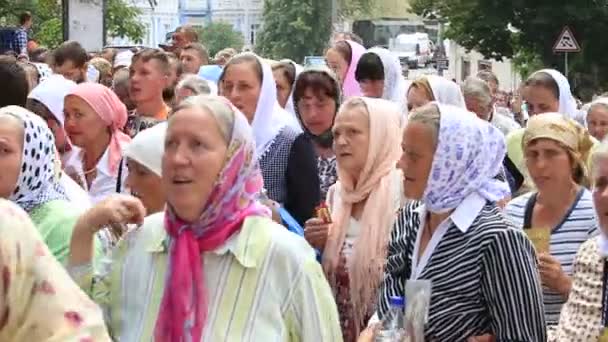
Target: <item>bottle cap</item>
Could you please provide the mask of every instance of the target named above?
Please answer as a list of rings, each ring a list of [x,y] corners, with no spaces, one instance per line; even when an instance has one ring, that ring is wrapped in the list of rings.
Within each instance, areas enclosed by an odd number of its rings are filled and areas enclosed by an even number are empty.
[[[389,298],[390,304],[391,306],[395,306],[404,307],[405,305],[405,301],[404,297],[398,296],[392,296]]]

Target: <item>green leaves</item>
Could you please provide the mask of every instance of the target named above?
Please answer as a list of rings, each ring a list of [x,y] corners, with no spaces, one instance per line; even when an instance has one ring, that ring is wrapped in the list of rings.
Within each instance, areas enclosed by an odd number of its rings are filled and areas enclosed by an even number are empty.
[[[201,29],[198,30],[200,42],[208,49],[210,56],[214,56],[216,53],[225,48],[233,48],[239,51],[242,49],[244,43],[242,34],[239,32],[234,30],[233,26],[229,23],[218,21],[220,22],[212,22]]]
[[[256,50],[264,57],[276,59],[289,58],[297,62],[302,62],[305,56],[322,54],[323,50],[328,42],[331,31],[331,1],[307,0],[266,0],[264,6],[263,20],[264,24],[257,38]]]
[[[53,49],[63,41],[62,14],[61,0],[0,0],[0,21],[1,25],[17,26],[19,14],[27,9],[34,15],[34,25],[33,30],[34,38],[42,45]],[[139,22],[138,17],[141,13],[139,9],[131,5],[125,0],[106,0],[106,17],[107,33],[108,37],[127,37],[137,42],[142,42],[145,35],[145,26]]]

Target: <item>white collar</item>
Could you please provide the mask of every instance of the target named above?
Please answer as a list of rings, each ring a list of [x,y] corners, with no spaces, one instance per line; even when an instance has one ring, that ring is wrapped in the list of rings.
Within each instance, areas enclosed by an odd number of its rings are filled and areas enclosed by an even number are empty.
[[[461,232],[466,233],[486,203],[486,200],[476,192],[475,192],[468,195],[454,210],[448,218],[458,227]],[[422,204],[413,210],[420,215],[426,215],[426,205]]]
[[[105,176],[111,176],[111,173],[109,169],[109,146],[108,146],[99,160],[96,166],[96,170],[98,174],[102,174]],[[80,149],[79,153],[78,151],[78,156],[80,160],[81,164],[82,172],[85,172],[84,167],[84,150]]]

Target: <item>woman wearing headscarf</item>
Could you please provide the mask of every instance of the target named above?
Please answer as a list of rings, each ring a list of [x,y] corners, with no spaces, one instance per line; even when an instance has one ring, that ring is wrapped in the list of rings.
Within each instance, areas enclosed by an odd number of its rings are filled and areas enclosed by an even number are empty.
[[[168,197],[165,212],[146,217],[141,229],[131,230],[114,251],[110,272],[95,283],[91,282],[91,232],[102,221],[140,221],[144,210],[140,202],[133,197],[122,195],[109,199],[88,217],[83,217],[72,239],[71,259],[73,274],[86,289],[91,289],[95,300],[105,304],[109,317],[108,324],[114,339],[129,341],[259,341],[292,339],[306,342],[341,341],[337,312],[328,286],[312,249],[300,238],[271,221],[268,209],[257,201],[262,187],[262,178],[255,154],[255,141],[247,119],[224,99],[216,96],[197,96],[185,100],[169,118],[162,167],[163,186]]]
[[[540,230],[544,230],[548,241],[541,246],[537,245],[540,275],[544,290],[545,317],[548,325],[557,325],[561,308],[571,292],[573,263],[576,254],[582,244],[598,232],[597,220],[594,214],[591,193],[584,187],[589,184],[586,164],[593,142],[588,134],[582,126],[558,113],[547,113],[533,116],[529,120],[523,136],[523,147],[526,166],[537,191],[520,196],[510,202],[506,208],[506,216],[515,226],[533,234]]]
[[[0,341],[76,341],[107,342],[111,341],[106,329],[101,310],[88,297],[72,280],[50,251],[25,212],[13,203],[0,198],[0,266],[3,280],[0,284],[0,310],[3,318],[0,333]]]
[[[325,56],[326,62],[330,69],[332,69],[338,77],[341,86],[344,99],[347,99],[354,96],[360,96],[362,93],[359,85],[355,78],[355,72],[359,61],[361,57],[365,52],[365,48],[361,45],[353,41],[347,40],[340,40],[333,43],[331,47],[326,52]]]
[[[593,137],[599,141],[602,141],[608,134],[608,98],[599,98],[591,103],[587,111],[585,119],[587,128],[589,132]]]
[[[523,97],[527,105],[529,115],[532,116],[544,113],[559,113],[568,118],[575,119],[576,113],[578,112],[576,102],[571,92],[568,80],[560,72],[550,69],[543,69],[532,74],[524,83]],[[508,171],[517,178],[521,179],[520,183],[521,187],[520,192],[528,190],[533,185],[526,172],[522,140],[524,132],[524,128],[511,132],[506,138],[507,144],[507,155],[512,165]],[[597,144],[596,140],[593,144]]]
[[[126,185],[133,196],[141,200],[148,214],[152,214],[163,211],[166,202],[166,198],[162,184],[162,170],[161,166],[162,156],[164,152],[164,144],[167,126],[164,122],[138,133],[126,147],[123,153],[127,166],[129,172],[126,180]]]
[[[584,242],[578,251],[573,263],[572,285],[568,299],[562,308],[558,325],[552,327],[548,332],[550,342],[566,342],[578,340],[585,341],[603,341],[601,337],[604,336],[608,321],[608,317],[605,313],[608,308],[608,299],[606,295],[606,288],[608,284],[608,270],[606,266],[606,259],[608,255],[608,225],[606,213],[608,209],[608,143],[604,141],[593,154],[591,172],[593,187],[592,195],[594,211],[597,218],[600,231],[599,235]]]
[[[256,142],[256,154],[259,160],[264,180],[264,186],[270,199],[282,205],[301,225],[312,216],[315,207],[319,204],[320,195],[315,153],[310,139],[303,133],[298,122],[277,103],[276,87],[270,65],[251,53],[244,53],[233,57],[225,67],[220,83],[221,94],[229,99],[248,119],[252,127]]]
[[[294,86],[293,99],[297,116],[307,136],[312,140],[317,158],[317,165],[320,184],[321,200],[325,201],[328,190],[337,180],[336,156],[333,150],[333,140],[332,127],[341,102],[340,86],[334,73],[326,67],[310,67],[300,74]]]
[[[283,60],[281,61],[272,63],[272,69],[277,91],[277,100],[280,106],[285,109],[286,112],[290,114],[290,121],[298,123],[294,108],[293,100],[292,98],[295,81],[302,70],[302,68],[294,62],[290,60]]]
[[[0,198],[10,199],[28,213],[55,257],[63,263],[67,257],[70,238],[74,225],[82,212],[68,200],[65,189],[59,182],[60,170],[52,134],[42,119],[21,107],[9,106],[0,109],[0,139],[3,149],[0,168],[2,169]]]
[[[415,109],[434,101],[440,104],[450,105],[466,109],[466,106],[462,92],[460,88],[456,83],[442,77],[433,75],[427,75],[416,80],[412,83],[407,91],[407,101],[409,110]]]
[[[305,230],[307,240],[315,247],[323,251],[322,264],[335,295],[345,341],[356,341],[358,335],[375,309],[377,287],[380,282],[386,253],[386,247],[395,214],[402,204],[401,174],[395,167],[400,151],[400,113],[396,105],[386,100],[355,97],[343,104],[337,115],[333,129],[335,139],[334,146],[337,158],[338,182],[330,188],[327,199],[333,223],[329,224],[320,219],[312,219],[307,222]],[[309,230],[315,230],[316,234],[312,236]]]
[[[79,153],[71,158],[65,166],[66,172],[87,190],[94,204],[99,202],[112,193],[121,192],[124,188],[127,171],[122,162],[122,150],[131,139],[121,131],[127,120],[126,107],[110,89],[100,84],[88,83],[82,83],[73,89],[65,99],[65,129],[72,143],[81,149]]]
[[[398,166],[403,172],[405,197],[418,200],[403,207],[398,214],[391,235],[384,278],[380,290],[378,309],[379,318],[384,319],[388,313],[390,296],[405,296],[406,281],[421,280],[430,282],[430,301],[428,315],[424,329],[425,341],[465,341],[476,336],[493,335],[496,341],[546,341],[541,288],[534,249],[524,233],[510,227],[496,203],[509,192],[508,185],[494,179],[501,166],[505,148],[503,135],[499,130],[459,107],[433,103],[417,109],[411,114],[403,133],[402,154]]]
[[[402,74],[402,69],[398,58],[391,54],[389,50],[379,47],[374,47],[363,54],[357,65],[355,73],[355,78],[359,84],[364,96],[376,98],[381,98],[396,103],[399,107],[403,116],[405,116],[407,108],[406,90],[408,85]]]

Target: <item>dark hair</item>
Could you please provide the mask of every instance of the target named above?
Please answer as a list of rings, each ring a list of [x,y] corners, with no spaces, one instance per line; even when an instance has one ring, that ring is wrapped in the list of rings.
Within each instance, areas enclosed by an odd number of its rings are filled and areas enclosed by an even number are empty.
[[[375,53],[371,52],[366,52],[360,58],[355,71],[355,78],[357,82],[361,82],[365,80],[373,80],[373,81],[385,79],[384,67],[382,61],[379,56]]]
[[[342,40],[334,43],[332,47],[334,49],[340,54],[347,63],[349,66],[352,60],[352,49],[350,45],[347,41]]]
[[[488,83],[491,82],[495,82],[497,86],[498,85],[500,84],[497,76],[492,72],[487,70],[484,70],[477,73],[476,77],[479,78]]]
[[[534,87],[538,86],[543,87],[551,91],[555,98],[559,100],[560,96],[559,95],[559,86],[553,77],[548,73],[541,71],[535,73],[528,78],[525,82],[524,86],[530,86]]]
[[[246,53],[244,54],[238,55],[230,59],[230,61],[226,64],[224,68],[221,76],[219,80],[219,83],[223,82],[224,77],[231,66],[239,64],[248,63],[254,65],[254,69],[258,77],[260,84],[263,82],[263,70],[262,66],[260,62],[256,56],[250,53]]]
[[[28,11],[26,11],[22,13],[21,14],[19,17],[19,21],[20,25],[23,25],[28,21],[32,19],[32,14]]]
[[[46,56],[48,52],[47,48],[39,47],[35,49],[30,53],[30,61],[36,63],[45,63],[46,61]]]
[[[0,108],[11,105],[15,105],[25,107],[29,90],[29,84],[25,70],[19,66],[14,58],[5,56],[0,56],[0,78],[3,82],[0,82]]]
[[[55,116],[48,108],[45,104],[37,100],[32,98],[28,98],[26,104],[26,109],[30,110],[33,113],[41,117],[46,120],[50,119],[59,122]]]
[[[53,64],[57,66],[61,66],[68,61],[73,61],[75,68],[83,68],[89,59],[89,56],[86,51],[78,42],[74,41],[66,41],[59,46],[53,53]]]
[[[294,85],[293,96],[294,108],[297,116],[303,127],[306,134],[315,142],[322,147],[329,148],[333,145],[333,136],[331,128],[319,135],[314,135],[307,129],[302,121],[298,108],[298,103],[302,98],[307,89],[311,89],[317,98],[322,94],[333,99],[335,103],[335,108],[334,117],[332,121],[332,125],[340,105],[341,99],[340,86],[337,80],[327,73],[320,70],[307,70],[299,75]]]
[[[295,81],[296,75],[296,69],[293,63],[289,62],[280,62],[273,65],[272,68],[273,71],[280,71],[284,74],[283,75],[287,80],[289,84],[293,86]]]
[[[132,61],[131,67],[139,61],[141,60],[144,64],[152,60],[156,60],[160,65],[162,71],[166,74],[168,74],[170,69],[169,60],[169,56],[163,50],[151,48],[146,48],[134,54]]]
[[[206,63],[210,62],[209,61],[209,54],[207,49],[203,44],[197,43],[190,43],[184,47],[183,50],[187,50],[191,49],[196,51],[201,59]]]

